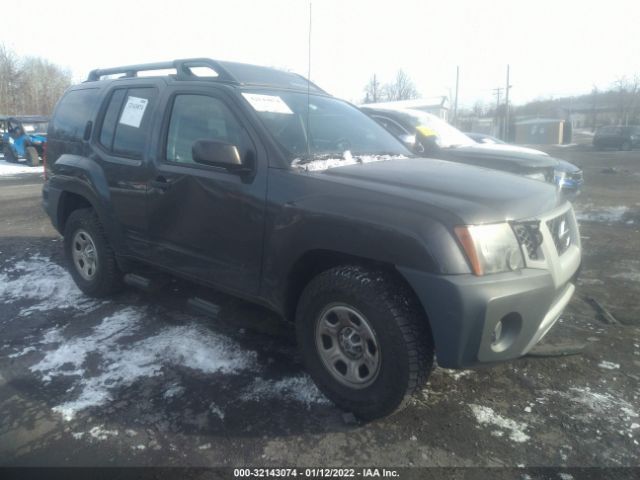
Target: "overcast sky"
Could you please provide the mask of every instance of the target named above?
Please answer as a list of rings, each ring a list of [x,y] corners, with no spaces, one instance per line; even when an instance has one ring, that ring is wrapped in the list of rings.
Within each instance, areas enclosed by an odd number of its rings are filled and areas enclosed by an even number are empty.
[[[470,105],[478,99],[493,103],[492,88],[504,86],[506,63],[511,65],[512,98],[517,104],[538,97],[589,92],[593,86],[604,87],[623,75],[640,74],[640,0],[576,1],[524,1],[386,0],[382,1],[312,0],[311,79],[334,95],[356,102],[362,99],[364,86],[375,71],[383,81],[390,80],[400,67],[408,73],[424,96],[454,92],[456,64],[460,66],[460,103]],[[92,68],[200,56],[273,66],[292,70],[307,76],[309,0],[141,1],[110,0],[105,2],[58,0],[30,0],[19,8],[23,20],[2,22],[0,41],[21,55],[38,55],[72,70],[75,79],[81,81]]]

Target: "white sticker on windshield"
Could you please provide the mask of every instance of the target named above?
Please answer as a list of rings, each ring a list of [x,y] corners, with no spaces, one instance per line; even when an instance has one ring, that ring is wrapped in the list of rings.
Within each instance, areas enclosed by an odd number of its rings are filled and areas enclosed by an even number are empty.
[[[287,114],[293,114],[293,113],[287,104],[283,101],[281,97],[274,95],[268,95],[248,93],[242,93],[242,94],[255,110],[259,112],[263,112]]]
[[[130,126],[135,128],[139,128],[146,108],[148,103],[148,99],[129,96],[122,112],[119,123]]]

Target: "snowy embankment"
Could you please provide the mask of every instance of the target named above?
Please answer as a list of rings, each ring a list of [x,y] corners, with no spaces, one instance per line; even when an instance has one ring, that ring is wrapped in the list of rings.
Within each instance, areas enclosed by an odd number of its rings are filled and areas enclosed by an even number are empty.
[[[20,175],[30,173],[36,173],[41,174],[44,172],[44,168],[42,165],[38,166],[30,166],[24,163],[10,163],[2,159],[0,162],[0,177]]]

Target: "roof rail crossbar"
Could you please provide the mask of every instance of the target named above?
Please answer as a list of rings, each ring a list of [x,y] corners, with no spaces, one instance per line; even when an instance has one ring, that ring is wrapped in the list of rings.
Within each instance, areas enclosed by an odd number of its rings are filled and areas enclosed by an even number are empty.
[[[190,59],[179,59],[172,61],[133,65],[92,70],[88,76],[87,81],[98,81],[102,76],[122,74],[126,77],[136,77],[139,72],[161,70],[175,69],[177,73],[177,77],[184,80],[200,78],[189,69],[196,67],[207,67],[212,69],[217,75],[215,79],[221,81],[233,82],[237,83],[236,79],[216,61],[206,58],[192,58]]]

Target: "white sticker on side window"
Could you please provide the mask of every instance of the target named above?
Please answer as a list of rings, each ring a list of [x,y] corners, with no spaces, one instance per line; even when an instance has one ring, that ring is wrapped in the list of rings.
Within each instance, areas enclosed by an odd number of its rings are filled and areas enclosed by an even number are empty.
[[[281,97],[274,95],[270,95],[247,93],[241,93],[256,111],[261,112],[288,114],[293,114],[293,113],[287,104],[283,101]]]
[[[130,126],[135,128],[139,128],[148,103],[148,99],[129,96],[122,112],[119,123]]]

